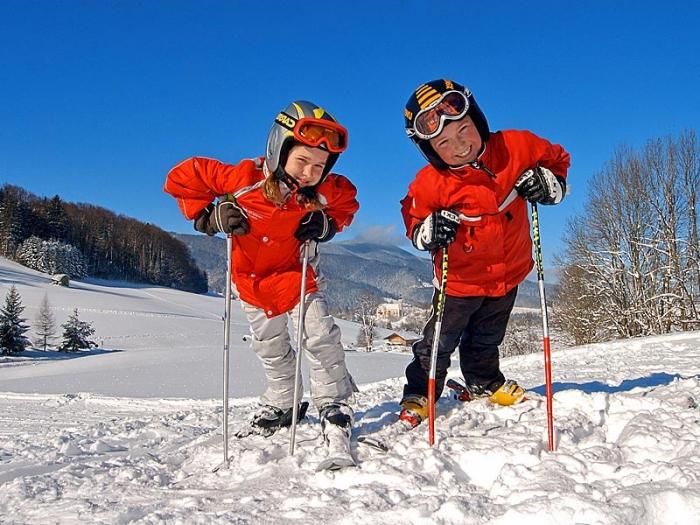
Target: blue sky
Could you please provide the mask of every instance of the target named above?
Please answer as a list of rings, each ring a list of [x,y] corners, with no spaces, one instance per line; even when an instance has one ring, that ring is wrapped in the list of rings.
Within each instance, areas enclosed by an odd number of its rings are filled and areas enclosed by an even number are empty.
[[[697,128],[700,120],[700,9],[696,2],[618,2],[403,2],[331,2],[135,1],[2,1],[0,9],[0,183],[17,184],[37,194],[99,205],[172,231],[192,233],[191,225],[182,219],[173,200],[161,190],[168,169],[188,156],[203,155],[230,162],[262,154],[273,116],[293,99],[310,99],[328,108],[350,131],[350,147],[335,167],[357,185],[361,209],[347,237],[362,235],[398,243],[403,233],[398,204],[423,159],[403,132],[402,108],[415,86],[433,78],[448,77],[470,86],[493,129],[527,129],[562,145],[572,154],[569,197],[562,205],[541,211],[545,260],[561,249],[567,218],[583,210],[588,184],[620,144],[641,147],[648,139]]]

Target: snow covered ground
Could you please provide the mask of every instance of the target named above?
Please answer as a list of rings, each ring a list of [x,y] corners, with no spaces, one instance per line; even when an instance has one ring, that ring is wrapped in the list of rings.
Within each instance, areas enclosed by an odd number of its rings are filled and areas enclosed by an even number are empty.
[[[463,404],[444,395],[438,405],[437,444],[429,448],[424,428],[389,437],[392,448],[387,454],[354,444],[359,466],[334,473],[314,471],[322,456],[317,411],[298,427],[296,455],[288,456],[288,432],[281,432],[269,439],[255,437],[230,441],[231,469],[211,472],[222,460],[220,384],[220,300],[168,290],[84,283],[66,291],[46,287],[42,276],[0,260],[0,292],[4,292],[16,278],[31,320],[46,288],[58,313],[77,304],[105,337],[104,348],[121,351],[31,364],[16,361],[0,363],[0,522],[12,524],[77,523],[227,523],[460,524],[464,523],[523,524],[616,524],[699,523],[700,508],[700,332],[633,340],[554,351],[556,453],[548,453],[541,354],[503,360],[503,370],[530,390],[528,401],[514,407],[492,407],[485,400]],[[358,376],[366,375],[356,399],[356,435],[374,432],[386,436],[388,426],[396,417],[406,355],[348,353],[350,369]],[[256,405],[254,397],[260,378],[244,342],[234,352],[242,385],[231,403],[231,430],[243,425]],[[244,331],[242,316],[234,322]]]

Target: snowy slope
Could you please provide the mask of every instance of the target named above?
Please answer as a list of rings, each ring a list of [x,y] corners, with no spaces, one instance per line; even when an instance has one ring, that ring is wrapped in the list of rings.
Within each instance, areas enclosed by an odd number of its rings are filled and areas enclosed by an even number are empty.
[[[64,377],[80,378],[79,371],[60,372],[60,365],[93,361],[98,363],[128,354],[131,367],[148,369],[159,383],[158,365],[149,361],[152,352],[166,352],[169,334],[159,334],[163,304],[184,328],[190,327],[187,315],[203,319],[200,313],[184,314],[190,304],[175,302],[166,290],[155,289],[153,302],[139,295],[145,307],[137,312],[151,315],[145,325],[137,314],[131,319],[154,342],[151,347],[127,347],[123,352],[39,364],[0,367],[0,522],[14,524],[75,523],[227,523],[459,524],[464,523],[523,524],[615,524],[698,523],[700,504],[700,332],[625,341],[553,352],[557,453],[547,453],[541,354],[503,360],[503,370],[530,390],[528,401],[515,407],[492,407],[485,400],[462,404],[445,396],[439,401],[436,448],[428,447],[424,428],[395,436],[388,454],[353,445],[360,466],[335,473],[316,473],[315,468],[322,456],[316,410],[300,425],[295,457],[288,457],[288,432],[266,439],[258,437],[230,441],[231,469],[211,472],[222,460],[221,411],[219,399],[163,399],[124,397],[130,379],[112,382],[104,387],[106,393],[18,393],[20,383],[30,392],[35,379],[45,385]],[[396,415],[402,380],[398,378],[362,385],[356,399],[356,435],[373,432],[382,435]],[[254,408],[255,398],[238,398],[231,401],[231,429],[241,426]],[[398,363],[371,359],[375,375],[389,377],[401,372]],[[95,305],[95,310],[120,312],[125,288],[111,305]],[[31,279],[22,293],[27,295],[42,292]],[[124,313],[97,313],[117,324]],[[388,354],[357,354],[357,358],[386,358]],[[212,326],[219,332],[215,306],[211,306]],[[2,265],[0,279],[7,279],[8,264]],[[25,375],[8,380],[3,377],[19,371]],[[181,377],[191,382],[196,368]],[[202,304],[221,299],[203,297]],[[125,365],[117,373],[131,373]],[[167,361],[160,366],[172,373]]]
[[[32,324],[45,292],[58,324],[64,323],[75,306],[79,309],[80,318],[92,322],[96,329],[95,340],[102,349],[111,353],[70,359],[32,360],[20,367],[15,359],[11,366],[0,357],[0,391],[47,393],[67,393],[82,392],[135,397],[187,397],[205,399],[219,397],[222,387],[223,298],[189,293],[167,288],[99,280],[72,281],[70,289],[52,285],[48,276],[0,257],[0,302],[12,284],[16,285],[26,308],[23,315]],[[260,395],[263,390],[264,375],[257,359],[242,337],[249,332],[244,315],[235,301],[232,314],[231,373],[231,396]],[[364,383],[402,374],[410,356],[390,353],[370,354],[348,351],[347,360],[357,383]],[[358,325],[340,320],[344,346],[350,347],[357,337]]]

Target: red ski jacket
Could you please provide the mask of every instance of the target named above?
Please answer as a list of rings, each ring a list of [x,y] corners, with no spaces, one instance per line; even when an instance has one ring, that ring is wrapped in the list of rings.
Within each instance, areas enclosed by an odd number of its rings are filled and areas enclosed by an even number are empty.
[[[523,281],[533,267],[531,238],[527,202],[515,193],[514,183],[523,172],[538,165],[550,169],[554,174],[566,178],[571,156],[560,146],[553,144],[527,131],[508,130],[491,134],[484,151],[476,162],[464,168],[439,170],[429,165],[420,170],[409,187],[408,194],[401,202],[407,237],[412,238],[413,229],[433,212],[442,209],[450,209],[460,213],[462,221],[457,231],[456,240],[448,248],[449,260],[447,286],[447,294],[460,297],[475,296],[501,297]],[[440,257],[434,257],[434,271],[438,283],[441,276]]]
[[[232,273],[235,285],[242,300],[264,310],[268,318],[279,315],[293,309],[299,301],[302,270],[300,253],[301,243],[293,236],[301,220],[309,210],[298,204],[293,195],[283,206],[279,207],[267,200],[262,192],[265,177],[262,167],[262,159],[244,160],[235,166],[207,158],[195,157],[184,161],[169,171],[164,187],[164,191],[177,198],[179,207],[186,219],[193,220],[215,197],[232,194],[248,215],[250,233],[240,236],[233,236]],[[327,202],[326,213],[335,220],[338,231],[350,224],[359,205],[356,199],[356,189],[348,179],[341,175],[329,174],[318,187],[319,196]],[[313,268],[308,266],[306,293],[318,291],[317,277]]]

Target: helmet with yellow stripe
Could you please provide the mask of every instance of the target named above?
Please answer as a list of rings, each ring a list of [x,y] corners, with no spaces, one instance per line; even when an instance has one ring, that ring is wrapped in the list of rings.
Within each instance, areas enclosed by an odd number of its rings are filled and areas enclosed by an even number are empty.
[[[440,134],[447,122],[461,119],[465,116],[470,116],[485,146],[488,139],[490,132],[487,120],[478,105],[471,91],[466,87],[448,79],[438,79],[420,85],[412,94],[406,104],[404,112],[406,133],[409,137],[418,147],[430,164],[439,169],[445,169],[450,168],[434,150],[429,141]]]
[[[323,149],[329,152],[320,183],[324,180],[338,159],[340,153],[347,148],[347,130],[337,122],[333,116],[321,107],[311,102],[300,100],[291,103],[282,111],[277,116],[268,135],[265,157],[266,168],[272,175],[286,184],[291,188],[297,186],[296,181],[287,175],[284,169],[289,152],[295,144],[302,144]]]

